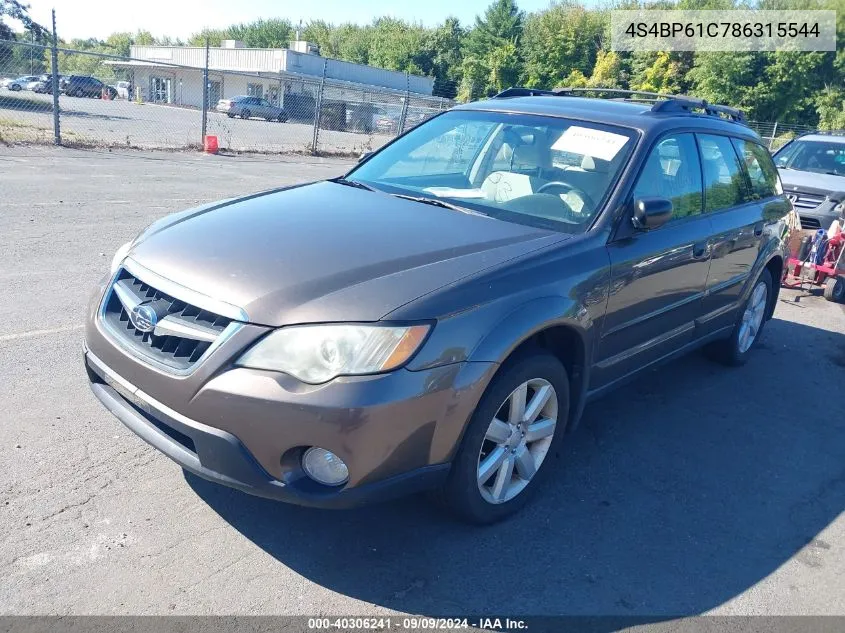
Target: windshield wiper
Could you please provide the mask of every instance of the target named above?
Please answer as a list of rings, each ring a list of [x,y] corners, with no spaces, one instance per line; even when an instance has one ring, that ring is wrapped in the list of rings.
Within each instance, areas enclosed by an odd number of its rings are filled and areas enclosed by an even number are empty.
[[[464,213],[486,217],[490,217],[487,214],[440,199],[409,195],[405,194],[390,194],[395,197],[440,207]]]
[[[342,177],[331,179],[328,181],[343,185],[357,188],[373,192],[378,190],[362,182],[347,179]]]

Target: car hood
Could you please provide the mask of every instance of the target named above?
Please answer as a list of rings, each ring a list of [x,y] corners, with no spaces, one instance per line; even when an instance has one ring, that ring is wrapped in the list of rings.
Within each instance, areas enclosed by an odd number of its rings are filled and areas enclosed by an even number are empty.
[[[458,280],[568,237],[563,234],[506,222],[328,182],[320,182],[200,207],[165,219],[146,230],[134,244],[128,256],[146,268],[192,290],[244,309],[252,323],[276,326],[294,323],[341,321],[375,321],[404,304]]]
[[[785,193],[792,191],[801,191],[811,193],[827,193],[845,191],[845,176],[840,176],[788,169],[779,169],[779,172]]]

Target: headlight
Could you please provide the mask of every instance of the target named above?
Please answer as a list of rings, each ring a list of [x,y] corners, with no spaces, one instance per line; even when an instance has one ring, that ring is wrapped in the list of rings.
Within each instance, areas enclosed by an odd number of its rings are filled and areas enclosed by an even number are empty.
[[[841,215],[845,215],[845,201],[841,201],[843,202],[840,202],[835,206],[833,210]]]
[[[110,270],[111,274],[115,273],[126,257],[133,243],[130,241],[120,247],[115,254],[112,260]]]
[[[304,382],[314,384],[324,383],[340,375],[359,375],[383,372],[398,368],[407,362],[420,346],[429,330],[430,325],[418,325],[402,327],[392,326],[345,324],[328,324],[284,327],[266,336],[244,353],[237,362],[238,365],[287,373]]]

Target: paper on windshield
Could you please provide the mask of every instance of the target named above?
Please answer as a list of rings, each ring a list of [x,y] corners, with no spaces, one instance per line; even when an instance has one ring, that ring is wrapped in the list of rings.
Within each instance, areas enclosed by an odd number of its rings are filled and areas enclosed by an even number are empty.
[[[426,187],[423,191],[439,197],[466,198],[485,198],[485,193],[480,189],[462,189],[447,187],[435,187]]]
[[[601,130],[570,125],[552,146],[553,150],[563,151],[592,157],[607,161],[611,161],[624,146],[628,140],[627,136],[617,134]]]

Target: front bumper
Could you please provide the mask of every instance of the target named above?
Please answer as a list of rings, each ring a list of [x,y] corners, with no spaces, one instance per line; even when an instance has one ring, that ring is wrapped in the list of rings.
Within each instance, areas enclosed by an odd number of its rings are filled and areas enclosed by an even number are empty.
[[[86,349],[85,363],[94,395],[125,425],[149,444],[162,452],[186,470],[207,480],[240,490],[249,494],[312,507],[343,508],[381,501],[437,487],[445,481],[450,465],[445,463],[426,465],[374,482],[351,488],[345,487],[337,488],[321,485],[304,476],[296,469],[289,471],[285,482],[275,478],[264,469],[241,441],[233,434],[189,419],[152,398],[116,375]]]
[[[382,375],[339,378],[324,385],[307,385],[283,374],[233,366],[233,361],[270,328],[245,323],[187,374],[175,374],[149,364],[114,338],[114,333],[100,320],[99,307],[110,278],[104,278],[89,306],[85,337],[85,363],[93,392],[125,425],[187,470],[207,479],[257,495],[305,505],[344,507],[434,487],[444,479],[471,414],[497,367],[496,363],[462,362],[416,371],[402,369]],[[342,487],[326,487],[305,477],[300,464],[301,455],[309,446],[320,446],[338,455],[349,467],[349,481]]]

